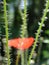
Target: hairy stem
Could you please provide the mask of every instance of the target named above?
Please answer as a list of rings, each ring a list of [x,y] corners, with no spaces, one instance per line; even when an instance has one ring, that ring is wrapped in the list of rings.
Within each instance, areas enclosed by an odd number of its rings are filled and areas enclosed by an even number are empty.
[[[6,49],[7,53],[8,63],[6,64],[10,65],[10,58],[8,45],[8,24],[7,15],[6,11],[7,13],[6,8],[6,0],[2,0],[4,1],[4,12],[5,22],[5,26],[6,38]]]
[[[41,20],[41,25],[40,25],[38,30],[37,31],[37,32],[34,44],[29,57],[29,60],[27,65],[31,64],[30,63],[30,61],[33,55],[34,51],[36,47],[36,43],[37,43],[40,32],[42,28],[43,23],[44,23],[47,12],[49,6],[49,0],[47,0],[48,2],[46,3],[46,7]]]
[[[21,10],[20,13],[22,17],[22,19],[23,25],[21,27],[21,32],[20,37],[22,38],[27,37],[27,18],[26,20],[27,16],[27,10],[26,1],[28,0],[24,0],[24,12],[23,14]],[[21,50],[21,65],[24,65],[25,60],[24,55],[24,50]]]

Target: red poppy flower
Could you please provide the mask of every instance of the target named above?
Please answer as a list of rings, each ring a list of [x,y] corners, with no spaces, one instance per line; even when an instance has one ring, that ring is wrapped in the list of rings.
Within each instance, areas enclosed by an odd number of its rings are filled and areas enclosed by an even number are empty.
[[[32,45],[34,42],[34,38],[32,37],[28,38],[18,38],[9,40],[8,45],[9,43],[9,46],[19,49],[23,50],[26,49],[28,49],[31,45],[32,47]]]

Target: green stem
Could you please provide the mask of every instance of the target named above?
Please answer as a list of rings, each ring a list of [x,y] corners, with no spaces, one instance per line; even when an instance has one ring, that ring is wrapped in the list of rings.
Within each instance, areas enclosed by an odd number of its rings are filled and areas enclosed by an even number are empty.
[[[24,64],[25,65],[27,65],[28,55],[28,50],[29,49],[25,50],[24,58],[25,56],[24,61],[25,59]]]
[[[26,0],[24,0],[24,13],[21,12],[21,9],[20,11],[21,17],[22,15],[23,25],[21,27],[21,36],[20,34],[21,38],[27,37],[27,18],[26,20],[27,16],[27,11]]]
[[[27,37],[27,19],[26,18],[27,18],[27,6],[26,6],[26,2],[27,0],[24,0],[24,13],[22,13],[22,11],[20,10],[20,13],[22,17],[22,20],[23,20],[23,25],[21,26],[21,33],[20,36],[21,38]],[[21,50],[21,65],[24,65],[24,63],[25,61],[24,60],[25,58],[24,58],[24,51],[23,50]],[[23,15],[22,15],[23,14]]]
[[[38,30],[37,31],[36,37],[35,40],[33,47],[31,51],[31,53],[29,57],[29,60],[27,65],[31,64],[30,63],[30,59],[31,60],[33,54],[36,47],[36,43],[37,43],[40,32],[42,28],[43,23],[44,23],[47,12],[49,5],[49,0],[48,1],[46,4],[47,4],[43,15],[41,21],[41,25],[40,25]]]
[[[16,65],[18,65],[19,60],[20,56],[20,50],[17,51],[16,61]]]
[[[21,50],[21,65],[24,65],[24,52],[25,51]]]
[[[6,8],[6,0],[2,0],[4,1],[4,12],[5,22],[5,26],[6,38],[6,49],[7,53],[8,63],[6,64],[10,65],[10,58],[8,45],[8,24],[7,15],[6,11],[7,13]]]

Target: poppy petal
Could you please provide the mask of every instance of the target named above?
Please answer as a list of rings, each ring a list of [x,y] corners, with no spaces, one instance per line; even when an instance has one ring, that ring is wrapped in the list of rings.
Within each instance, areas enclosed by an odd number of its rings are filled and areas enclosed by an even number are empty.
[[[9,46],[19,49],[23,50],[29,48],[31,45],[32,47],[33,41],[34,43],[34,38],[32,37],[28,38],[25,38],[21,39],[23,38],[18,38],[10,40],[9,40],[8,44],[9,42]]]
[[[8,45],[11,47],[17,48],[19,43],[20,38],[15,38],[17,39],[12,39],[8,41]]]
[[[34,42],[34,38],[30,37],[31,38],[25,38],[23,41],[24,44],[22,45],[22,49],[26,49],[30,47],[30,45],[31,47]]]

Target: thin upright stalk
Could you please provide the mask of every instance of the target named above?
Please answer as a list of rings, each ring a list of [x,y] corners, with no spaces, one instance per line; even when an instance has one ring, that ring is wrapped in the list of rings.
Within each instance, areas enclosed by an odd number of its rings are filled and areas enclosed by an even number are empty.
[[[21,65],[24,65],[24,52],[25,51],[21,50]]]
[[[27,18],[27,6],[26,6],[26,2],[27,0],[24,0],[24,13],[22,13],[22,11],[20,11],[22,18],[23,25],[21,26],[21,31],[20,32],[21,34],[20,35],[21,38],[27,37],[27,19],[26,18]],[[24,58],[24,50],[20,50],[21,51],[21,65],[24,65],[25,62],[25,58]],[[22,14],[24,14],[22,15]]]
[[[8,45],[8,23],[7,16],[6,5],[6,0],[2,0],[4,1],[4,14],[5,22],[5,26],[6,38],[6,48],[7,54],[6,52],[7,56],[8,62],[7,64],[10,65],[10,58]]]
[[[40,25],[38,30],[37,31],[37,32],[34,44],[29,57],[29,60],[27,65],[31,64],[30,63],[30,61],[33,55],[34,51],[36,47],[36,43],[37,43],[40,32],[42,28],[43,23],[44,23],[47,12],[49,6],[49,0],[47,0],[48,2],[46,3],[46,7],[41,20],[41,25]]]
[[[20,51],[18,49],[16,59],[16,65],[20,65],[18,64],[20,57]]]
[[[28,57],[28,50],[29,49],[25,50],[25,55],[24,53],[25,60],[24,58],[25,62],[24,60],[24,65],[27,65]]]

